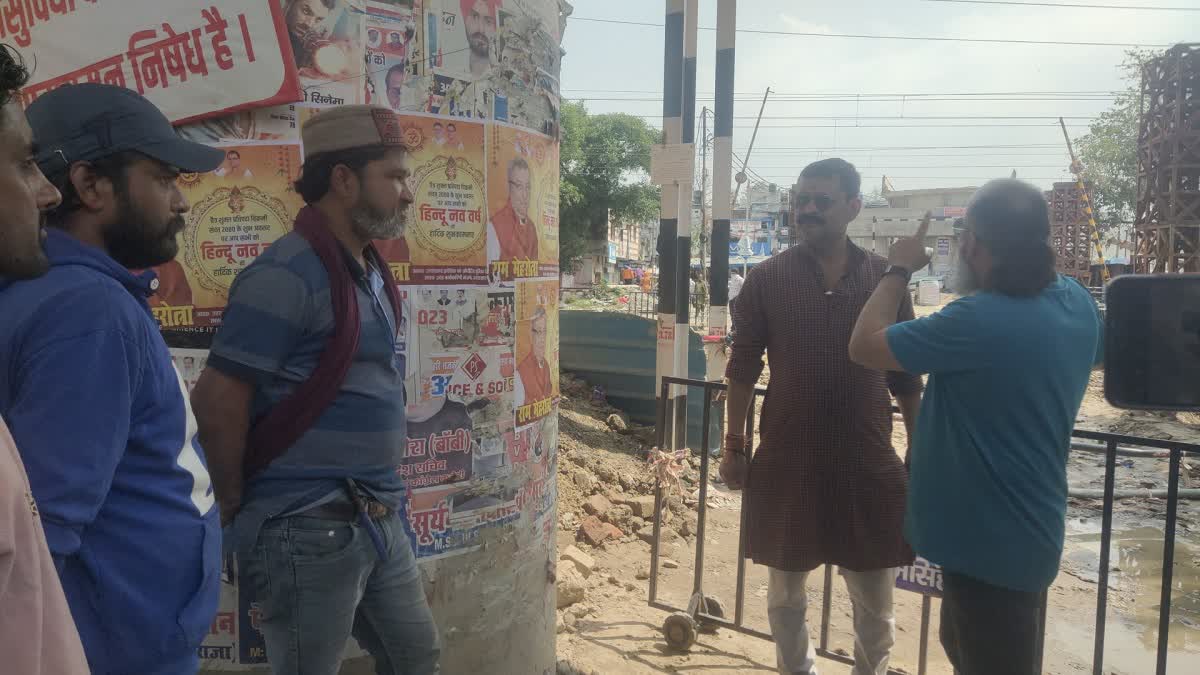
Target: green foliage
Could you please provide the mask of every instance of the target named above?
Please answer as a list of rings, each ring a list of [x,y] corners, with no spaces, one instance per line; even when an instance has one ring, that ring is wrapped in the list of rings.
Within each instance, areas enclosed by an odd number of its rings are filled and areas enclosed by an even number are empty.
[[[1101,113],[1091,125],[1088,134],[1077,140],[1078,156],[1091,183],[1091,196],[1095,203],[1097,224],[1102,232],[1109,232],[1119,224],[1132,222],[1136,208],[1137,162],[1137,142],[1139,123],[1140,77],[1142,64],[1157,55],[1148,51],[1128,50],[1120,69],[1124,71],[1127,87],[1118,93],[1111,108]]]
[[[609,218],[615,224],[635,224],[657,218],[659,210],[659,189],[648,182],[651,146],[659,142],[660,133],[640,118],[624,114],[590,115],[582,102],[563,102],[561,109],[560,181],[560,265],[563,271],[574,271],[584,256],[589,254],[592,242],[606,242]]]

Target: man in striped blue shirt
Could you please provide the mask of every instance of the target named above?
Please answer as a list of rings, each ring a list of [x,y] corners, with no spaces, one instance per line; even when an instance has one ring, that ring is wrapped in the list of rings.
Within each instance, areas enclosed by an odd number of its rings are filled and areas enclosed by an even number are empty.
[[[408,157],[394,130],[394,114],[373,106],[344,106],[316,115],[302,130],[306,162],[296,188],[308,205],[298,216],[295,230],[277,241],[236,279],[204,373],[192,394],[203,444],[209,454],[222,521],[231,525],[243,579],[260,604],[268,659],[275,673],[337,673],[346,640],[352,635],[374,656],[378,673],[436,673],[439,643],[411,545],[403,526],[404,486],[396,470],[406,443],[404,359],[397,332],[399,313],[388,275],[370,241],[401,237],[412,195],[408,186]],[[354,348],[343,336],[354,328],[337,304],[342,296],[357,306],[358,343],[335,396],[279,455],[255,462],[264,449],[256,427],[307,382],[321,380],[325,351]]]

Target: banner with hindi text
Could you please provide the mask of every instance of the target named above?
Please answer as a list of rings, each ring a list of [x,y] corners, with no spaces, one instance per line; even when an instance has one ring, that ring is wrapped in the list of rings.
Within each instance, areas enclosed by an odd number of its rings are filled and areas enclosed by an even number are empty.
[[[13,46],[35,67],[33,80],[23,91],[26,106],[44,93],[65,84],[92,82],[123,86],[137,91],[157,105],[175,124],[254,107],[297,101],[301,96],[297,72],[287,46],[282,10],[275,0],[250,2],[231,0],[0,0],[0,39]]]

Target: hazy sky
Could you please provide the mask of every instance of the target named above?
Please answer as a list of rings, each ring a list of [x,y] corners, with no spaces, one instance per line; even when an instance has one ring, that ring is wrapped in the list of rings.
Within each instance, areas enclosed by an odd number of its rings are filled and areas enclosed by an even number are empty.
[[[878,187],[884,173],[896,189],[975,185],[1017,170],[1019,176],[1044,187],[1069,178],[1067,154],[1056,117],[1065,116],[1073,137],[1084,134],[1089,119],[1109,106],[1112,90],[1124,87],[1118,67],[1125,49],[1112,43],[1163,44],[1200,39],[1200,12],[1137,11],[950,3],[919,0],[846,0],[815,2],[792,0],[742,0],[738,4],[738,29],[875,35],[1036,40],[1101,43],[1105,46],[1034,45],[869,39],[737,33],[735,151],[740,156],[748,144],[764,89],[773,89],[749,167],[766,179],[790,186],[802,166],[823,156],[841,156],[860,166],[866,193]],[[590,112],[622,112],[645,115],[656,128],[661,124],[663,28],[584,21],[585,17],[662,24],[665,3],[646,0],[576,0],[565,33],[561,84],[564,98],[586,100]],[[715,32],[716,0],[700,0],[697,110],[712,103]],[[1194,0],[1044,0],[1048,2],[1197,7]],[[846,95],[846,101],[812,100],[812,95]],[[987,100],[961,94],[1004,92]],[[973,149],[960,146],[1016,146]],[[986,116],[1031,119],[977,119]]]

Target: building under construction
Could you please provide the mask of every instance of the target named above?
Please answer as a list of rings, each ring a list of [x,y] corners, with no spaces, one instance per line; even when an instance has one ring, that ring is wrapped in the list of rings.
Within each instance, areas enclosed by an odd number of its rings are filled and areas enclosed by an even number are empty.
[[[1200,43],[1175,45],[1163,55],[1148,61],[1142,68],[1141,115],[1138,143],[1138,185],[1135,227],[1135,270],[1140,273],[1200,273]]]
[[[1056,268],[1060,274],[1074,278],[1091,286],[1091,242],[1090,223],[1086,208],[1084,193],[1076,182],[1055,182],[1052,190],[1045,193],[1050,212],[1051,244],[1056,256]]]

